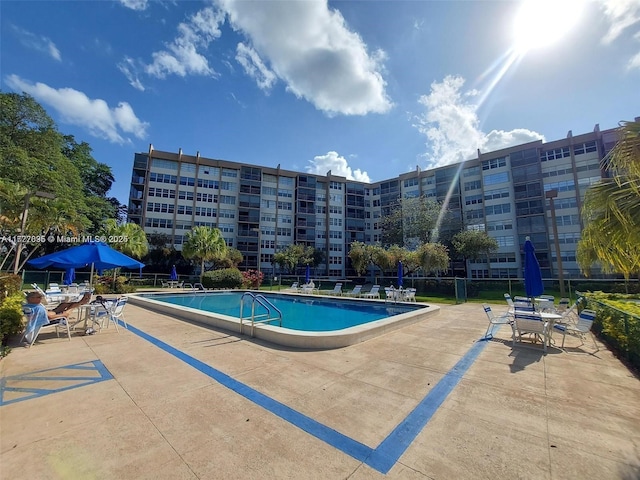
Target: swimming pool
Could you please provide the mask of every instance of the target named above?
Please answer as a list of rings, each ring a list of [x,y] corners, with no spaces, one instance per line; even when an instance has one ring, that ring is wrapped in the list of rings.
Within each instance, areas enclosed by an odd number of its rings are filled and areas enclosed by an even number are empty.
[[[347,299],[339,299],[327,297],[298,296],[279,294],[261,293],[264,297],[282,312],[282,327],[295,330],[310,331],[333,331],[367,323],[384,318],[425,308],[424,305],[380,303],[376,302],[360,302]],[[241,299],[245,292],[238,291],[228,291],[196,295],[190,294],[166,295],[158,295],[147,297],[174,305],[194,308],[205,311],[240,318],[240,309]],[[250,310],[250,297],[245,297],[244,312],[245,318]],[[265,310],[257,306],[257,313],[261,313]],[[278,325],[276,321],[271,321],[271,325]]]
[[[420,321],[439,311],[439,307],[422,304],[395,304],[382,301],[281,293],[251,292],[255,294],[260,293],[282,312],[282,326],[271,324],[257,324],[253,330],[247,327],[247,318],[250,307],[245,302],[244,325],[240,321],[240,300],[245,291],[218,291],[177,294],[138,294],[129,296],[131,303],[178,318],[214,327],[246,334],[285,346],[307,348],[336,348],[361,342],[415,322]]]

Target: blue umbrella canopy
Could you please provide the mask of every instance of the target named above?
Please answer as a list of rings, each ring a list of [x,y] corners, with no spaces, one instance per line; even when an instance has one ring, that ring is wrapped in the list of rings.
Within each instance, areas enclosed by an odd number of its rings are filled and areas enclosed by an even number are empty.
[[[81,268],[89,266],[93,269],[101,270],[121,267],[130,269],[137,268],[142,269],[144,264],[112,248],[105,243],[101,242],[89,242],[84,244],[50,254],[28,261],[29,264],[37,268],[44,268],[51,267],[64,269],[75,268]]]
[[[402,287],[403,285],[403,266],[402,261],[399,261],[398,266],[398,287]]]
[[[308,265],[306,266],[305,275],[305,284],[309,284],[310,280],[310,266]]]
[[[535,254],[535,248],[529,238],[527,238],[524,244],[524,274],[525,292],[528,297],[535,297],[540,295],[543,293],[544,289],[540,267],[539,263]]]
[[[170,276],[170,280],[174,281],[178,280],[178,276],[175,265],[173,265],[171,271]]]

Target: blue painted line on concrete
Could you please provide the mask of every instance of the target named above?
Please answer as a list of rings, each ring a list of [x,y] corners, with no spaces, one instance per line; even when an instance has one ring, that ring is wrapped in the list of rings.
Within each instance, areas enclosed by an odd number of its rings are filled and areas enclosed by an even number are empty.
[[[144,339],[184,362],[228,388],[313,436],[340,450],[358,460],[364,462],[372,452],[371,448],[338,432],[299,412],[275,400],[240,382],[199,360],[134,327],[129,324],[129,330]]]
[[[374,451],[366,463],[373,468],[382,473],[387,473],[404,453],[426,425],[451,392],[457,385],[462,377],[477,358],[480,353],[488,343],[484,341],[478,341],[473,346],[459,361],[434,387],[415,408],[387,437]]]
[[[72,389],[108,380],[114,378],[99,359],[92,361],[46,369],[38,371],[6,377],[0,378],[0,406],[8,405],[14,403]],[[15,383],[24,384],[24,382],[39,382],[42,381],[53,381],[73,382],[75,383],[58,388],[17,387],[12,385]],[[75,376],[49,375],[43,376],[38,374],[48,372],[64,371],[65,370],[72,370],[95,371],[100,376]],[[19,393],[30,394],[9,399],[5,399],[6,393]]]
[[[415,408],[388,436],[377,448],[373,449],[336,431],[234,379],[228,375],[160,340],[130,325],[130,331],[191,366],[228,388],[269,411],[302,430],[384,474],[391,469],[419,434],[480,354],[487,344],[486,339],[479,340],[471,348],[434,387]]]

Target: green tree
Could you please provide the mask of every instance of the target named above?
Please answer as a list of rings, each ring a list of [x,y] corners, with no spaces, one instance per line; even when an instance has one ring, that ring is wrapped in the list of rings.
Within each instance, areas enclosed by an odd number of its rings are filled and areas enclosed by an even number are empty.
[[[612,177],[603,179],[587,189],[582,209],[582,214],[585,226],[577,250],[577,259],[583,273],[589,274],[594,263],[599,263],[604,271],[622,273],[627,280],[631,275],[640,273],[638,250],[640,243],[640,121],[621,122],[618,142],[603,160],[602,167],[609,171]]]
[[[371,258],[369,250],[367,247],[367,245],[362,242],[355,241],[350,244],[348,256],[351,262],[352,267],[358,275],[363,275],[371,263]]]
[[[419,263],[425,275],[432,273],[436,273],[448,270],[450,260],[447,249],[445,246],[439,243],[422,243],[416,251]]]
[[[465,261],[465,271],[468,271],[467,260],[477,260],[482,257],[486,258],[490,277],[490,265],[489,258],[490,254],[498,250],[499,246],[496,240],[483,231],[473,230],[463,230],[452,237],[452,244],[457,253],[463,257]]]
[[[149,249],[149,244],[145,233],[140,225],[133,223],[128,223],[118,224],[115,219],[107,219],[103,227],[99,233],[107,238],[107,242],[113,248],[129,256],[140,259],[148,253]]]
[[[442,205],[433,199],[422,196],[420,197],[399,199],[397,203],[391,207],[388,215],[384,215],[381,220],[382,236],[382,246],[398,245],[403,246],[414,246],[421,242],[427,242],[431,241],[436,228],[438,218],[442,209]]]
[[[184,258],[200,261],[200,283],[205,271],[205,263],[223,257],[226,253],[227,247],[223,237],[219,229],[203,226],[197,226],[185,235],[182,251]]]

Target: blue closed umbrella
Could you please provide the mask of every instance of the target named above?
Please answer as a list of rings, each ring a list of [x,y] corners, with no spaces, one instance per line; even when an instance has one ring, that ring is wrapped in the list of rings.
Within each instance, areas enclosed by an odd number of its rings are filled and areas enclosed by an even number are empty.
[[[63,282],[65,285],[69,285],[75,281],[75,268],[71,267],[65,270],[64,279],[63,277]]]
[[[29,264],[37,268],[45,268],[50,267],[67,269],[72,268],[76,269],[91,266],[91,278],[90,283],[92,283],[93,272],[94,268],[99,271],[121,267],[130,269],[137,268],[142,269],[144,264],[112,248],[105,243],[101,242],[89,242],[84,244],[50,254],[28,261]]]
[[[177,281],[178,280],[178,276],[175,265],[173,265],[171,271],[169,279],[173,281]]]
[[[398,287],[402,287],[403,285],[403,266],[402,261],[399,261],[398,266]]]
[[[306,266],[305,275],[305,284],[309,284],[310,282],[310,266],[308,265]]]
[[[524,246],[524,279],[526,295],[531,298],[541,295],[544,290],[540,266],[535,253],[535,248],[529,238],[527,236]]]

